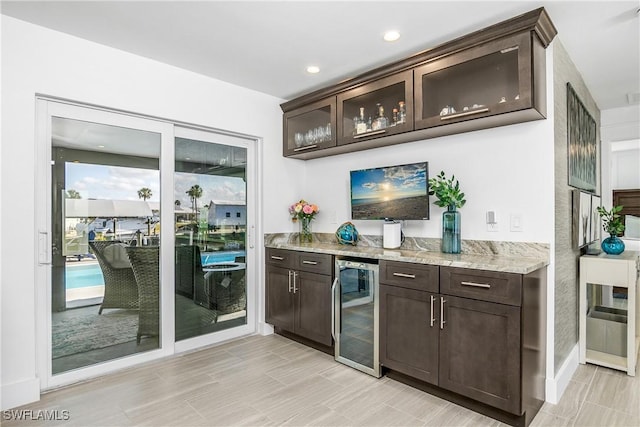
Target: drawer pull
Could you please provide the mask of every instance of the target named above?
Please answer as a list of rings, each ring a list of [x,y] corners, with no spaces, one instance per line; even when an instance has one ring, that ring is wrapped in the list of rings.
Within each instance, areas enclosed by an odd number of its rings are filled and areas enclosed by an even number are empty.
[[[281,261],[284,260],[284,257],[276,256],[272,255],[271,258],[272,259]]]
[[[312,265],[316,265],[319,263],[314,261],[303,260],[302,263],[303,264]]]
[[[393,275],[393,276],[405,278],[415,279],[416,277],[416,275],[414,274],[410,274],[394,272]]]
[[[463,281],[460,283],[464,286],[465,286],[475,287],[488,289],[492,286],[489,284],[479,283],[464,281]]]

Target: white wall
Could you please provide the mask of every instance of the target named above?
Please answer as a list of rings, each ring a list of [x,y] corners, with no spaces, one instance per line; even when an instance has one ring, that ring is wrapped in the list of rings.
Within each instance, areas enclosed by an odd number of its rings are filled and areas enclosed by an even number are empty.
[[[355,169],[428,161],[431,178],[443,170],[448,176],[454,173],[466,195],[467,204],[461,209],[463,239],[537,242],[550,243],[553,236],[553,146],[553,127],[550,119],[443,137],[342,155],[307,161],[304,198],[319,205],[321,211],[314,223],[314,231],[333,232],[342,222],[350,220],[349,197],[349,171]],[[443,209],[430,204],[430,221],[406,221],[404,229],[408,236],[441,238],[441,215]],[[382,221],[353,221],[361,234],[381,235]],[[487,210],[495,210],[498,221],[499,232],[487,232],[486,215]],[[522,214],[524,228],[523,232],[510,232],[510,214]]]
[[[256,136],[262,138],[264,171],[263,175],[264,231],[281,231],[287,224],[286,207],[297,194],[298,178],[302,173],[302,163],[283,159],[281,155],[281,112],[278,99],[150,60],[26,23],[2,15],[2,154],[0,172],[2,205],[0,228],[1,236],[1,340],[1,408],[8,408],[37,399],[39,388],[38,375],[36,371],[36,314],[35,297],[36,287],[44,287],[47,283],[35,283],[34,211],[38,208],[33,197],[35,168],[35,93],[48,95]]]

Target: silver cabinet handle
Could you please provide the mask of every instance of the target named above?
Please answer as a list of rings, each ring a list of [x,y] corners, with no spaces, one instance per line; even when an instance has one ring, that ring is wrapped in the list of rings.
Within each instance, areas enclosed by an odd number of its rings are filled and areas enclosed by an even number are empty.
[[[394,272],[393,275],[394,276],[398,277],[414,279],[416,278],[415,274],[410,274]]]
[[[294,295],[299,289],[296,286],[296,280],[298,273],[294,271],[293,274],[293,291]]]
[[[436,319],[435,320],[434,311],[434,302],[436,298],[435,296],[431,295],[430,298],[430,327],[433,327]]]
[[[381,129],[383,130],[371,131],[361,134],[353,136],[354,140],[355,139],[361,138],[369,136],[382,134],[386,132],[386,129]]]
[[[445,115],[440,117],[441,121],[463,117],[481,113],[490,111],[488,107],[480,108],[482,109],[463,111],[463,112]]]
[[[292,289],[292,282],[291,277],[293,272],[290,269],[288,272],[288,292],[291,293]]]
[[[281,261],[284,260],[284,257],[276,256],[272,255],[271,258],[272,259]]]
[[[338,278],[337,276],[334,280],[331,290],[331,334],[334,340],[336,340],[335,326],[336,322],[335,320],[336,314],[336,297],[335,292],[338,282]]]
[[[466,281],[462,281],[460,285],[473,287],[484,288],[488,289],[492,286],[490,284],[480,283],[470,282]]]
[[[307,150],[315,148],[317,148],[317,144],[315,144],[311,145],[297,148],[296,147],[293,151],[295,152]]]
[[[314,261],[303,260],[302,263],[305,264],[312,265],[316,265],[319,263]]]
[[[442,297],[441,296],[440,309],[440,329],[444,329],[444,325],[446,322],[444,319],[444,305],[446,302],[446,300]]]

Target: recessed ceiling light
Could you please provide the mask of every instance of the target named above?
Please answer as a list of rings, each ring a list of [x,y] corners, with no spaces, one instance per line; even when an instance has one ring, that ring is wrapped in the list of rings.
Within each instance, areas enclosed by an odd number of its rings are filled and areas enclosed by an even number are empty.
[[[306,70],[308,73],[313,74],[319,73],[320,70],[318,66],[308,66]]]
[[[185,157],[185,160],[191,160],[191,158],[189,157]]]
[[[400,37],[400,35],[398,31],[387,31],[384,35],[384,40],[390,42],[398,40]]]
[[[103,145],[99,145],[96,147],[101,148],[105,148],[105,146]]]

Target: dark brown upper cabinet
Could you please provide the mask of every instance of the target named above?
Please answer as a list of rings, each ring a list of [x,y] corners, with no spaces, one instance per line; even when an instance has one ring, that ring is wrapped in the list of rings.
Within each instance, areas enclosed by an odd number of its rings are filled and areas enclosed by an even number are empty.
[[[358,87],[342,93],[337,96],[337,113],[338,117],[337,130],[337,144],[341,145],[406,132],[413,130],[413,76],[411,71],[405,71]]]
[[[546,114],[546,103],[544,79],[544,47],[527,33],[501,39],[430,62],[414,70],[415,94],[415,130],[445,126],[449,128],[433,132],[434,135],[455,133],[471,130],[545,118]],[[448,126],[471,121],[467,126]],[[475,120],[494,117],[488,120]]]
[[[283,156],[293,156],[300,154],[328,148],[336,146],[336,96],[321,100],[285,113],[283,119],[284,138],[283,151]]]
[[[543,7],[423,51],[399,61],[380,67],[330,87],[324,88],[281,104],[284,115],[284,156],[305,160],[453,134],[546,118],[546,48],[558,32]],[[331,140],[315,140],[312,132],[331,116]],[[400,109],[400,102],[404,102],[405,120],[394,120],[394,108]],[[386,126],[373,125],[381,106],[386,118]],[[362,109],[365,123],[371,116],[372,125],[358,128]],[[331,105],[338,109],[334,114]]]

